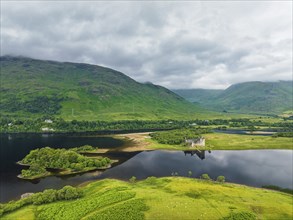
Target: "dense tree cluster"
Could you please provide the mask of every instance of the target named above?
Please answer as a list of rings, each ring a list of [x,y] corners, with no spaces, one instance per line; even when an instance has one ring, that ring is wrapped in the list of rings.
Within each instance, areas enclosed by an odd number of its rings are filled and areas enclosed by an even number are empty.
[[[21,171],[21,175],[24,177],[28,177],[41,175],[47,172],[45,168],[41,166],[38,166],[38,165],[34,163],[30,165],[29,169],[24,169]]]
[[[83,192],[81,189],[70,186],[66,186],[59,190],[47,189],[42,192],[36,193],[32,195],[25,198],[23,198],[17,201],[11,201],[8,203],[4,204],[0,204],[0,216],[9,212],[13,211],[22,207],[30,204],[39,205],[53,202],[58,201],[66,200],[70,200],[79,198],[83,196]]]
[[[80,154],[75,151],[79,150],[53,149],[49,147],[44,148],[36,149],[31,151],[24,159],[20,161],[23,165],[24,164],[30,165],[30,168],[22,171],[22,177],[30,177],[41,174],[47,171],[45,168],[65,169],[69,169],[77,171],[81,171],[87,168],[100,167],[104,167],[110,164],[111,160],[105,157],[103,158],[89,158]],[[89,149],[89,146],[84,148]]]
[[[185,128],[187,129],[179,129],[167,131],[155,132],[150,134],[151,137],[158,142],[162,144],[166,144],[177,145],[184,143],[185,138],[188,139],[192,139],[197,138],[201,136],[201,134],[208,133],[211,131],[208,129],[188,128],[190,129]]]

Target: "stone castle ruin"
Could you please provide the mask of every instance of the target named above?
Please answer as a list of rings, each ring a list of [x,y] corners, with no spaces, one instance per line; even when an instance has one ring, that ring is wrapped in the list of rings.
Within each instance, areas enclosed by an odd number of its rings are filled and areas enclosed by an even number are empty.
[[[200,147],[204,147],[205,145],[205,138],[203,137],[198,137],[200,138],[192,139],[186,139],[185,137],[185,143],[189,145],[193,148],[194,147],[198,147],[196,146]]]

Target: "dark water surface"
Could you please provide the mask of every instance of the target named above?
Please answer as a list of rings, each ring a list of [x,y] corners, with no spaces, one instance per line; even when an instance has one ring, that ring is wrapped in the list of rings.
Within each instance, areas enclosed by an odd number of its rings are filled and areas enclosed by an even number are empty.
[[[1,159],[0,164],[1,176],[0,183],[1,187],[0,202],[6,202],[9,200],[18,198],[22,193],[42,191],[47,188],[60,188],[66,185],[77,185],[90,180],[101,179],[110,177],[124,180],[128,180],[130,177],[135,176],[139,179],[143,179],[149,176],[170,176],[172,172],[176,172],[181,176],[187,176],[188,171],[192,171],[192,177],[198,177],[204,173],[208,173],[213,179],[222,174],[226,177],[226,181],[260,187],[263,185],[275,185],[286,188],[293,188],[292,184],[292,174],[293,150],[257,150],[235,151],[214,151],[210,152],[206,151],[159,151],[135,152],[129,153],[116,151],[105,154],[110,158],[120,160],[112,168],[103,172],[97,171],[87,173],[79,175],[62,177],[49,177],[33,182],[22,180],[16,177],[20,172],[22,167],[15,164],[33,149],[40,147],[50,146],[55,148],[59,147],[70,148],[88,144],[102,148],[109,148],[114,149],[122,146],[124,142],[109,137],[78,135],[48,135],[32,134],[30,135],[1,135]]]

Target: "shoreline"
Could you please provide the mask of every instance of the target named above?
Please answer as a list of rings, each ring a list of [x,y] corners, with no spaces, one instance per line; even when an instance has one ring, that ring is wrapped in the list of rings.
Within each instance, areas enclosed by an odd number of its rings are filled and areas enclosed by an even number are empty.
[[[65,170],[58,173],[55,173],[47,171],[46,173],[30,177],[24,177],[20,174],[16,176],[20,179],[27,180],[35,180],[45,178],[51,176],[57,176],[55,177],[61,176],[65,176],[69,175],[80,174],[92,171],[105,170],[111,168],[111,165],[110,165],[106,167],[102,167],[96,168],[98,167],[92,168],[91,168],[79,171]]]
[[[125,144],[118,148],[123,152],[131,152],[142,151],[155,150],[150,147],[151,144],[145,141],[146,139],[150,138],[152,138],[148,135],[153,132],[141,132],[137,133],[119,134],[111,136],[114,138],[120,139],[126,142],[125,143]]]
[[[44,178],[51,176],[64,176],[71,175],[80,174],[93,171],[103,171],[108,169],[111,168],[114,163],[118,162],[118,160],[111,160],[111,162],[108,166],[100,167],[90,167],[79,171],[75,171],[71,169],[52,168],[45,168],[46,170],[48,169],[52,169],[61,170],[59,171],[54,172],[50,171],[46,171],[46,173],[41,174],[29,177],[23,177],[21,174],[17,175],[17,178],[25,180],[36,180]],[[31,165],[27,164],[23,164],[19,162],[15,163],[22,166],[30,167],[29,166]]]
[[[75,134],[73,135],[80,134],[87,134],[106,135],[116,135],[123,134],[142,133],[146,132],[165,131],[174,129],[176,128],[168,128],[164,129],[160,128],[155,128],[151,129],[145,129],[127,130],[120,129],[114,130],[100,130],[90,131],[92,130],[86,131],[53,131],[49,132],[39,131],[22,131],[18,132],[0,131],[0,134],[44,134],[48,135],[57,134]]]
[[[182,151],[203,150],[293,150],[292,138],[285,137],[281,137],[273,138],[270,136],[248,135],[235,134],[215,133],[211,133],[203,135],[206,139],[206,146],[202,147],[192,148],[179,145],[175,145],[161,144],[151,138],[149,134],[153,132],[138,132],[140,133],[119,134],[115,135],[111,135],[111,137],[121,139],[126,141],[126,144],[114,150],[119,150],[123,152],[149,151],[154,150],[178,150]],[[243,142],[246,141],[246,145],[241,144],[237,142]]]

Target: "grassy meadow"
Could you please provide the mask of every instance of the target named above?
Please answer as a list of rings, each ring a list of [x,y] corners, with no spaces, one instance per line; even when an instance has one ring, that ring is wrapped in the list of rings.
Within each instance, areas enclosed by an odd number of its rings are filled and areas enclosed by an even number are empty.
[[[235,150],[272,149],[293,149],[293,139],[289,137],[279,137],[275,138],[270,136],[246,135],[233,134],[215,133],[202,134],[206,139],[206,147],[201,149],[218,150]],[[140,133],[133,135],[129,135],[130,140],[137,141],[137,147],[142,146],[139,150],[159,150],[163,149],[168,150],[186,150],[191,149],[186,146],[180,145],[162,144],[153,139],[146,133]],[[131,146],[127,150],[131,151]]]
[[[293,149],[293,139],[289,137],[284,137],[276,138],[269,136],[246,135],[231,134],[215,133],[212,133],[208,134],[204,134],[205,139],[206,137],[206,142],[209,147],[214,150],[236,150],[257,149]]]
[[[145,180],[132,183],[109,179],[92,182],[82,187],[85,195],[80,199],[69,201],[61,201],[43,205],[30,205],[5,215],[0,219],[11,220],[55,219],[70,220],[110,219],[115,219],[119,220],[128,219],[223,219],[292,219],[293,215],[292,210],[292,195],[270,190],[254,188],[235,184],[225,183],[220,183],[204,180],[180,177],[157,178],[151,177]]]

